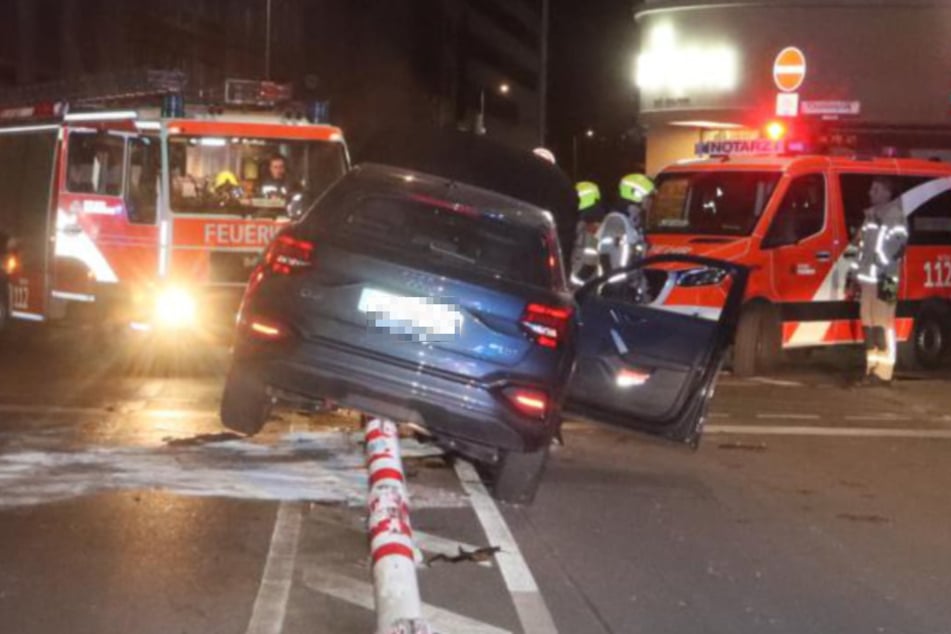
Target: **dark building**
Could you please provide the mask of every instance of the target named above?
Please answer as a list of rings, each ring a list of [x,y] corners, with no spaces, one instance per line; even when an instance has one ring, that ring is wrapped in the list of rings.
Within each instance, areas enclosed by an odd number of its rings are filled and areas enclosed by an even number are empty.
[[[219,84],[225,77],[264,77],[269,66],[271,78],[309,86],[312,94],[332,100],[332,118],[343,125],[353,140],[369,134],[378,126],[412,124],[479,129],[478,116],[484,107],[484,128],[488,134],[520,147],[537,146],[539,138],[542,0],[406,0],[397,3],[368,0],[159,0],[147,3],[100,0],[5,0],[0,6],[0,84],[26,84],[108,71],[150,67],[184,69],[193,85]],[[266,52],[270,17],[270,57]]]

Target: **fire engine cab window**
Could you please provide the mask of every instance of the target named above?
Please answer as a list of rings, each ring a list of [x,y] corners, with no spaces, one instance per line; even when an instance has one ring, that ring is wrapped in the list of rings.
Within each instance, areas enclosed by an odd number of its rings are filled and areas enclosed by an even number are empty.
[[[69,133],[67,175],[67,189],[74,193],[86,193],[110,196],[120,196],[122,192],[124,153],[124,141],[122,137],[103,133],[74,131]]]
[[[158,140],[154,138],[143,137],[131,139],[129,143],[129,160],[126,203],[130,222],[138,224],[154,224],[157,216],[157,204],[161,158],[160,146]]]
[[[780,177],[779,172],[752,172],[705,171],[689,173],[673,173],[660,176],[657,186],[657,195],[647,219],[647,233],[678,233],[712,235],[749,235],[762,213]]]
[[[764,248],[796,244],[820,232],[825,224],[825,182],[822,174],[812,174],[795,178],[789,185],[763,244]]]
[[[169,141],[169,151],[172,209],[182,213],[227,214],[246,216],[279,216],[285,214],[287,202],[298,193],[303,196],[305,205],[317,198],[345,172],[345,159],[342,147],[339,143],[316,141],[290,141],[236,137],[175,137]]]

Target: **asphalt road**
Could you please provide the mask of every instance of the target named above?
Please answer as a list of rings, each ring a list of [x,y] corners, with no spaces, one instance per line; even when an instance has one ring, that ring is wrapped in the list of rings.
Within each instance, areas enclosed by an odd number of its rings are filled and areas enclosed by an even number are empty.
[[[413,524],[428,564],[419,569],[422,594],[431,620],[443,632],[721,632],[726,633],[951,632],[951,540],[947,539],[951,502],[951,391],[946,376],[908,375],[892,389],[849,390],[843,386],[850,355],[820,355],[763,381],[723,378],[703,445],[696,453],[622,432],[569,422],[565,446],[555,449],[542,490],[531,508],[489,505],[463,464],[450,465],[425,446],[406,444],[414,503]],[[286,411],[262,435],[250,440],[224,435],[214,416],[227,354],[222,347],[194,346],[179,365],[141,355],[131,360],[108,347],[89,343],[81,332],[20,333],[0,343],[0,631],[21,633],[269,633],[372,632],[375,623],[361,504],[365,485],[356,420],[350,413],[320,414]],[[496,556],[452,563],[444,560],[491,545],[504,549]]]

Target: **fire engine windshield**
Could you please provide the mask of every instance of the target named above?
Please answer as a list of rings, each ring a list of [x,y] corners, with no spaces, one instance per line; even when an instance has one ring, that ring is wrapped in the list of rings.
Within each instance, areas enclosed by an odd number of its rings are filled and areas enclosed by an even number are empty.
[[[657,193],[646,219],[648,233],[682,233],[712,235],[749,235],[763,212],[781,176],[780,172],[703,171],[662,174],[657,180]]]
[[[286,213],[287,202],[294,196],[300,194],[306,203],[318,197],[345,172],[345,156],[341,144],[333,142],[227,137],[193,137],[177,136],[169,140],[171,204],[173,210],[180,213],[231,214],[245,216],[279,216]]]

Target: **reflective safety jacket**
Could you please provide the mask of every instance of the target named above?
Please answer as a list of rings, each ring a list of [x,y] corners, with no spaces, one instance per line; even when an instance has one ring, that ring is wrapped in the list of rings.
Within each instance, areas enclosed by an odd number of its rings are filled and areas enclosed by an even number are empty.
[[[587,223],[582,221],[577,224],[575,240],[572,251],[570,282],[573,287],[580,287],[599,274],[599,264],[596,234],[588,230]]]
[[[884,205],[874,207],[866,211],[865,220],[860,228],[858,254],[851,266],[859,282],[875,284],[885,277],[897,280],[899,276],[900,264],[908,239],[908,228],[900,198]]]

